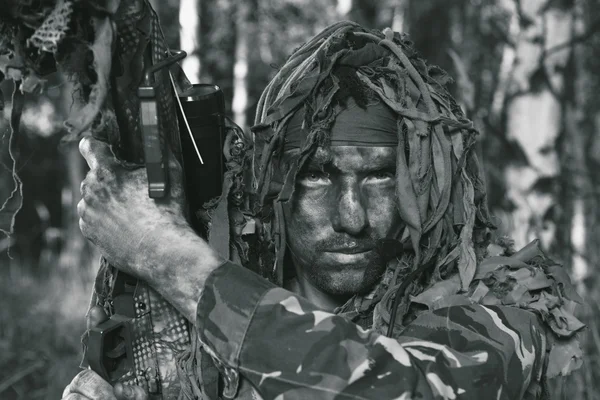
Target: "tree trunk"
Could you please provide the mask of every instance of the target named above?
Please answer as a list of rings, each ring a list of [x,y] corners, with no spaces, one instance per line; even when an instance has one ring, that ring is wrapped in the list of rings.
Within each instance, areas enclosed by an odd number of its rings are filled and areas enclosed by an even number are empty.
[[[572,211],[565,207],[561,210],[559,204],[559,193],[566,194],[565,188],[560,188],[561,166],[557,145],[559,136],[565,128],[566,118],[565,110],[567,68],[572,52],[571,45],[548,51],[557,45],[569,41],[573,34],[573,9],[550,4],[545,0],[531,0],[520,2],[504,0],[503,5],[510,15],[509,42],[504,51],[498,87],[493,106],[494,111],[504,116],[506,139],[514,144],[515,154],[507,155],[503,176],[507,190],[506,196],[513,209],[509,211],[495,210],[502,220],[501,227],[515,242],[516,248],[520,248],[535,238],[539,238],[544,248],[558,250],[556,216],[559,212],[571,221]],[[564,231],[567,227],[559,227]]]
[[[72,142],[65,145],[62,150],[64,160],[64,167],[67,175],[62,188],[62,245],[58,260],[58,267],[67,270],[80,270],[84,267],[97,268],[96,263],[90,263],[93,257],[98,261],[99,257],[99,252],[82,234],[79,227],[79,217],[77,211],[77,205],[81,199],[80,186],[86,174],[86,164],[78,149],[78,142]],[[73,104],[82,101],[79,97],[74,95],[76,88],[72,81],[61,75],[62,83],[62,88],[58,105],[61,115],[67,115]]]
[[[589,37],[584,45],[576,46],[576,52],[577,86],[574,88],[578,101],[574,106],[578,116],[576,129],[578,133],[583,134],[582,143],[584,156],[582,159],[585,165],[586,179],[581,195],[584,201],[585,237],[584,249],[585,253],[584,261],[586,261],[589,267],[586,278],[588,288],[596,288],[594,296],[598,296],[598,284],[600,277],[596,269],[600,262],[600,209],[598,205],[600,201],[600,148],[600,99],[598,95],[600,91],[600,57],[600,35],[596,34]],[[591,1],[578,1],[581,25],[578,24],[578,35],[598,29],[598,8],[600,4],[599,0]],[[596,348],[600,351],[600,340]],[[587,390],[592,390],[593,385]],[[600,304],[597,300],[595,304]]]
[[[252,3],[248,1],[241,1],[236,3],[235,29],[236,33],[236,40],[234,56],[234,73],[232,109],[235,123],[244,128],[247,126],[248,90],[248,75],[249,69],[250,47],[251,43],[255,43],[254,39],[255,35],[255,25],[251,19],[251,11]]]
[[[391,29],[396,32],[406,32],[409,28],[406,17],[408,4],[408,0],[397,0],[391,7],[391,16],[392,14],[391,23]]]
[[[353,0],[337,0],[336,11],[340,18],[343,19],[349,18],[348,17],[352,10],[353,6]]]
[[[67,186],[63,188],[63,231],[64,245],[61,251],[58,264],[60,268],[69,269],[77,269],[82,267],[86,263],[86,259],[89,253],[89,247],[79,228],[79,218],[76,209],[76,207],[81,198],[79,187],[85,176],[84,167],[84,162],[79,152],[77,143],[71,143],[64,148],[66,159],[66,166],[68,177],[67,182]]]
[[[452,17],[453,10],[463,1],[448,2],[444,0],[433,0],[429,1],[411,0],[407,0],[404,9],[406,15],[404,20],[409,21],[408,31],[416,49],[422,57],[431,65],[436,65],[448,71],[452,70],[452,64],[447,52],[452,46],[451,33]]]
[[[187,56],[182,63],[182,67],[189,80],[193,83],[197,83],[201,82],[202,70],[201,57],[200,59],[201,49],[201,31],[200,27],[201,15],[201,5],[200,0],[180,0],[179,14],[180,36],[180,49],[187,52]]]
[[[599,181],[597,177],[599,155],[598,150],[598,140],[600,109],[598,102],[597,90],[600,84],[597,71],[597,57],[599,38],[584,45],[572,46],[572,61],[565,73],[572,77],[567,82],[568,96],[565,103],[565,150],[562,158],[563,172],[563,187],[570,187],[565,192],[571,196],[567,199],[572,206],[572,218],[569,222],[571,228],[563,238],[563,242],[569,244],[573,277],[579,282],[593,275],[591,267],[600,263],[600,238],[597,231],[600,218],[598,207],[600,195],[597,191]],[[577,1],[574,13],[574,36],[581,37],[587,32],[597,28],[591,25],[598,22],[593,11],[597,10],[598,2]]]
[[[179,34],[179,4],[180,0],[149,0],[152,7],[158,15],[167,46],[171,49],[176,49],[180,45]]]

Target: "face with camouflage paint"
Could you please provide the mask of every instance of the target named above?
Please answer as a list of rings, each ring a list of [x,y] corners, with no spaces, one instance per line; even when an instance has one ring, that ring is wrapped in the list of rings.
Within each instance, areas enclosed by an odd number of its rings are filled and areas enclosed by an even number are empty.
[[[323,294],[343,299],[357,293],[364,293],[378,282],[386,267],[375,248],[377,239],[384,238],[403,225],[396,208],[395,189],[396,147],[332,146],[328,148],[320,147],[298,175],[294,194],[285,208],[285,217],[288,248],[300,285],[309,285]],[[294,153],[290,150],[284,157],[290,158]]]

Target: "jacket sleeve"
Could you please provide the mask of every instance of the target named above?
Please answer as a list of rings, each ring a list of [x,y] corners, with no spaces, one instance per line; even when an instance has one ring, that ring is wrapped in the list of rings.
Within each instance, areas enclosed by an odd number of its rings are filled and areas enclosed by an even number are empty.
[[[516,308],[474,305],[449,307],[422,314],[396,340],[364,329],[344,318],[318,309],[303,298],[270,283],[252,272],[229,262],[213,272],[208,280],[198,305],[198,320],[200,341],[220,364],[241,374],[267,399],[512,399],[522,399],[530,383],[540,379],[545,351],[545,334],[535,314]]]

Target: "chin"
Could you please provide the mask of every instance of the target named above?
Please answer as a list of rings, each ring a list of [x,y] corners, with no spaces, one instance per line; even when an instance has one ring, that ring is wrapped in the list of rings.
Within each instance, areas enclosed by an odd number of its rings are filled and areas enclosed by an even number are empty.
[[[345,270],[326,273],[311,274],[310,278],[319,289],[328,294],[336,296],[351,296],[357,294],[367,294],[380,280],[384,271],[367,273],[367,270],[357,270]]]

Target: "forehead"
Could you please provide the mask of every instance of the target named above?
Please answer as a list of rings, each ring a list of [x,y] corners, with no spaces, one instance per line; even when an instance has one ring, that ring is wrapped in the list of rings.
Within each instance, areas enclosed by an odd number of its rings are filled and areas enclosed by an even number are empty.
[[[372,165],[390,164],[395,165],[396,157],[396,146],[330,146],[326,147],[318,147],[309,160],[309,165],[323,165],[328,164],[339,167],[344,167],[348,168],[354,166],[366,167]],[[299,155],[299,150],[289,150],[284,153],[284,159],[289,160]]]

